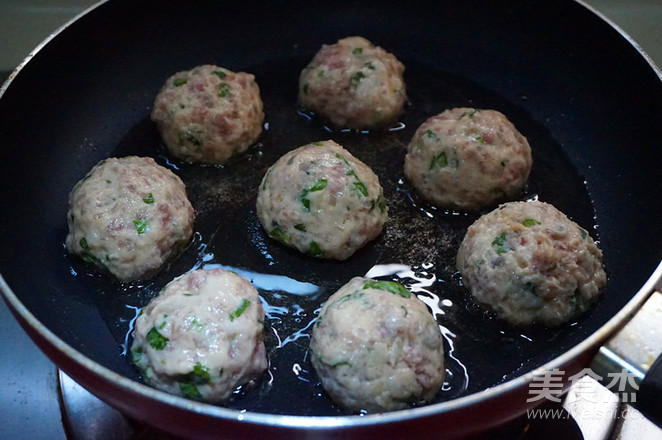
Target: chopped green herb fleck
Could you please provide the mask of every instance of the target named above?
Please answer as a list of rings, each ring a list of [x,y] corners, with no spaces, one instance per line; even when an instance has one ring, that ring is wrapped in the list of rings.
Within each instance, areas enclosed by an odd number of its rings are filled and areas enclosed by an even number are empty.
[[[327,187],[328,181],[327,179],[319,179],[313,183],[310,187],[304,189],[300,196],[301,201],[306,211],[310,211],[310,201],[307,197],[310,192],[315,192],[323,190]]]
[[[222,98],[225,98],[230,96],[231,92],[231,88],[229,84],[227,83],[220,83],[219,85],[219,89],[218,96]]]
[[[167,344],[169,340],[168,338],[160,334],[156,327],[153,327],[146,335],[147,340],[151,347],[156,350],[160,350],[164,349]]]
[[[351,366],[351,363],[347,361],[339,361],[329,365],[333,368],[336,368],[340,366],[346,365],[347,366]]]
[[[323,142],[317,141],[315,142],[313,142],[312,145],[318,146],[322,146],[324,145]]]
[[[291,243],[291,237],[280,228],[280,226],[275,226],[269,233],[270,237],[281,241],[287,244]]]
[[[153,204],[154,202],[154,198],[152,193],[150,193],[145,197],[143,198],[143,202],[147,204]]]
[[[87,237],[82,237],[79,242],[80,245],[82,249],[87,250],[89,250],[89,246],[87,241],[86,238]]]
[[[134,364],[139,364],[141,361],[143,352],[142,347],[138,346],[135,350],[132,351],[132,360]]]
[[[424,135],[431,139],[435,141],[439,141],[440,139],[438,135],[433,131],[428,129],[424,133]]]
[[[193,368],[193,372],[191,374],[192,382],[196,384],[202,384],[211,382],[211,378],[208,368],[203,365],[197,361]]]
[[[230,320],[232,321],[237,318],[241,316],[251,303],[250,301],[244,298],[242,301],[241,305],[234,311],[230,314]]]
[[[191,326],[196,330],[198,331],[202,331],[203,327],[203,326],[195,317],[191,322]]]
[[[586,239],[588,236],[588,232],[584,229],[580,227],[579,226],[579,230],[581,234],[582,239]]]
[[[431,170],[436,167],[443,168],[448,166],[448,161],[446,153],[443,150],[442,152],[432,158],[432,159],[429,166],[429,170]]]
[[[475,140],[481,144],[485,144],[485,142],[482,136],[479,135],[475,137]]]
[[[187,83],[187,79],[185,78],[176,78],[175,80],[174,78],[173,85],[176,87],[178,87],[186,84]]]
[[[357,182],[353,182],[354,188],[357,192],[361,193],[362,195],[366,197],[369,195],[367,187],[364,183],[359,180],[355,181]]]
[[[358,86],[359,83],[362,79],[366,77],[364,73],[360,71],[358,71],[350,77],[350,84],[355,87]]]
[[[410,298],[411,294],[408,289],[399,283],[392,281],[379,281],[369,280],[365,282],[363,289],[368,289],[370,288],[387,291],[392,293],[397,294],[405,298]]]
[[[106,180],[105,182],[108,184],[112,183],[111,180],[107,179]]]
[[[378,206],[380,210],[382,213],[386,212],[387,206],[384,200],[384,199],[379,198],[381,199],[378,199]]]
[[[101,263],[96,256],[95,256],[89,251],[85,250],[81,255],[81,257],[86,263],[93,264],[101,265]]]
[[[228,75],[225,72],[221,71],[213,71],[212,73],[221,79],[223,79]]]
[[[309,93],[309,83],[308,85],[307,83],[303,85],[302,90],[304,94],[308,95]]]
[[[307,252],[307,255],[318,258],[323,256],[325,254],[319,245],[319,244],[313,241],[311,243]]]
[[[320,78],[325,76],[325,71],[321,69],[320,69],[317,76],[320,77]]]
[[[364,48],[358,47],[354,49],[353,49],[352,53],[355,55],[360,55],[362,53],[363,49]]]
[[[306,232],[306,226],[303,224],[297,224],[293,227],[298,230],[304,232]]]
[[[508,251],[507,250],[504,246],[506,242],[506,237],[505,233],[501,233],[496,237],[495,238],[492,243],[491,243],[493,247],[495,247],[497,254],[502,254]]]
[[[528,227],[541,224],[541,222],[534,219],[526,219],[521,223],[525,226]]]
[[[148,221],[144,220],[134,220],[133,223],[139,235],[143,235],[149,231],[149,225]]]
[[[203,397],[195,384],[190,383],[178,382],[179,386],[182,393],[185,397],[190,399],[201,400]]]
[[[366,62],[365,65],[368,69],[373,70],[375,70],[375,67],[373,63],[371,62]]]
[[[183,133],[183,139],[191,144],[195,146],[200,146],[201,142],[196,135],[192,133],[187,131],[187,132]],[[182,144],[184,143],[180,138],[180,143]]]

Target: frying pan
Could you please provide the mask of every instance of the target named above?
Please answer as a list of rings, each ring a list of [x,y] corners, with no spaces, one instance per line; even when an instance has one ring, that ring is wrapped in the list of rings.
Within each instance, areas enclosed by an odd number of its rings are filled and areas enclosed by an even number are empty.
[[[295,437],[356,438],[366,435],[415,438],[437,432],[451,439],[486,429],[522,414],[528,406],[527,389],[535,370],[560,368],[569,376],[586,367],[601,343],[628,320],[648,297],[661,275],[662,233],[656,175],[662,158],[656,134],[662,124],[662,86],[659,72],[616,30],[577,1],[501,1],[322,2],[196,1],[116,1],[102,2],[53,38],[22,66],[3,87],[0,102],[0,177],[3,189],[0,264],[3,297],[25,330],[54,362],[86,388],[130,416],[182,436],[200,438],[290,438]],[[454,253],[466,229],[479,215],[437,210],[420,201],[400,171],[404,147],[420,122],[446,108],[460,105],[502,110],[533,145],[534,168],[522,199],[537,198],[554,204],[598,238],[610,280],[599,301],[581,318],[560,328],[511,328],[473,304],[454,268]],[[309,328],[323,299],[353,276],[370,273],[405,282],[430,303],[445,333],[448,377],[435,403],[385,414],[352,415],[335,406],[324,393],[306,355]],[[229,267],[250,278],[259,289],[269,314],[265,335],[270,359],[270,373],[249,389],[241,389],[224,408],[168,395],[143,385],[126,355],[132,318],[172,277],[197,267]],[[183,177],[197,216],[194,241],[155,278],[140,283],[120,284],[71,257],[65,250],[67,195],[75,183],[100,159],[133,154],[151,156]],[[254,215],[255,188],[266,169],[285,151],[311,141],[334,138],[377,171],[389,201],[391,220],[382,237],[344,263],[312,260],[277,246],[264,235]],[[267,126],[259,143],[224,167],[185,164],[168,157],[148,116],[155,95],[168,75],[206,62],[255,73],[264,100]],[[349,35],[361,35],[395,54],[408,67],[405,76],[410,101],[399,125],[388,131],[369,133],[335,131],[296,108],[296,76],[321,45]]]

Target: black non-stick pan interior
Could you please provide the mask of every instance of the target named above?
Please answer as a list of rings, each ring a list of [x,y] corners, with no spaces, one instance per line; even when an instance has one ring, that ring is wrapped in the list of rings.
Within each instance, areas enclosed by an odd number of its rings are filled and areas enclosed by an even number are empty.
[[[436,315],[446,338],[447,380],[438,397],[439,402],[482,390],[516,377],[560,355],[593,333],[626,303],[651,274],[662,253],[661,207],[654,178],[662,155],[655,139],[662,124],[662,90],[655,72],[618,32],[576,2],[521,2],[494,1],[385,2],[215,2],[112,1],[99,6],[53,39],[22,69],[0,100],[0,177],[3,186],[0,270],[10,287],[33,314],[66,343],[115,372],[140,381],[126,353],[131,323],[137,312],[173,277],[197,267],[229,267],[248,277],[259,288],[268,316],[266,339],[270,372],[253,387],[237,392],[229,407],[279,414],[324,415],[344,414],[325,395],[307,355],[311,323],[324,299],[352,277],[379,269],[384,279],[397,279],[417,291]],[[554,204],[599,240],[610,280],[598,304],[582,318],[558,328],[512,328],[473,304],[454,266],[455,253],[467,227],[480,216],[436,209],[419,199],[401,172],[406,145],[419,123],[445,109],[460,106],[497,109],[507,115],[532,144],[534,167],[522,200],[535,198]],[[194,242],[156,277],[141,283],[120,284],[68,255],[65,248],[67,197],[71,188],[98,161],[109,156],[150,155],[183,178],[197,215]],[[256,189],[266,169],[283,153],[310,141],[334,139],[375,170],[384,188],[391,218],[382,236],[345,262],[329,262],[304,257],[269,240],[255,215]],[[148,115],[155,95],[168,75],[201,64],[212,64],[253,73],[261,89],[267,124],[259,143],[223,167],[185,164],[168,156]],[[296,107],[297,76],[320,46],[348,35],[361,35],[395,54],[405,65],[409,102],[400,123],[390,131],[366,133],[335,131]]]

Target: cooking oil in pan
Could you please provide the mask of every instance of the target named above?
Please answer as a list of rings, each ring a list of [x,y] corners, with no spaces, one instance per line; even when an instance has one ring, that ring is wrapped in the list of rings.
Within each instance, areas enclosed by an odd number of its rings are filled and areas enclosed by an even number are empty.
[[[445,340],[446,380],[436,400],[443,401],[486,389],[515,377],[550,360],[550,353],[542,348],[552,340],[564,351],[581,323],[552,330],[544,328],[513,329],[475,305],[455,268],[455,254],[468,226],[482,213],[464,213],[435,208],[420,199],[405,179],[402,167],[408,139],[425,119],[448,108],[463,106],[497,109],[506,115],[531,142],[533,153],[533,170],[521,200],[537,197],[554,205],[587,229],[594,224],[593,209],[584,182],[548,131],[515,103],[476,84],[406,59],[409,103],[398,125],[384,132],[361,132],[331,129],[313,115],[302,113],[296,106],[297,77],[309,58],[298,58],[248,67],[259,82],[266,115],[265,129],[258,144],[222,167],[183,163],[168,157],[147,114],[109,156],[151,155],[182,178],[196,213],[194,241],[154,278],[146,282],[123,284],[95,276],[96,290],[90,293],[118,346],[118,353],[126,353],[132,319],[167,282],[187,271],[200,268],[225,267],[243,275],[257,285],[267,316],[265,339],[270,362],[269,371],[260,382],[239,388],[227,406],[238,409],[278,414],[307,415],[338,415],[346,413],[327,397],[310,363],[308,348],[311,327],[325,299],[353,277],[365,275],[400,281],[425,302],[437,319]],[[389,221],[381,236],[344,262],[317,260],[302,255],[269,239],[257,219],[255,204],[257,188],[266,170],[284,153],[306,143],[332,138],[373,169],[380,179],[389,208]],[[139,379],[127,356],[123,356],[122,374]],[[79,277],[86,269],[75,261],[71,273]]]

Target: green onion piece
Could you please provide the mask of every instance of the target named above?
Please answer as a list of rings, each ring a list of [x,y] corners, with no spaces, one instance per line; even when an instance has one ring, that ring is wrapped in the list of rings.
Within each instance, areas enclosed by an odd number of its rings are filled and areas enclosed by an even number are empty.
[[[153,349],[158,350],[163,350],[167,344],[170,339],[160,334],[156,327],[152,327],[152,329],[147,333],[146,337],[148,342]]]
[[[521,223],[525,226],[528,227],[541,224],[542,223],[534,219],[526,219]]]
[[[438,135],[433,131],[429,129],[424,132],[424,135],[435,141],[439,141],[440,139]]]
[[[326,188],[328,183],[328,179],[319,179],[310,187],[309,191],[311,192],[320,191]]]
[[[191,372],[192,382],[196,384],[202,384],[211,382],[211,378],[208,368],[203,365],[197,361],[193,368],[193,372]]]
[[[242,301],[241,305],[234,311],[230,313],[230,321],[232,321],[237,318],[240,317],[251,303],[251,302],[244,298]]]
[[[303,232],[306,232],[306,226],[303,224],[297,224],[293,227],[296,229]]]
[[[385,199],[380,198],[379,200],[378,198],[378,206],[380,210],[382,213],[386,212],[387,206],[384,200]]]
[[[318,146],[322,146],[324,145],[323,142],[317,141],[316,142],[312,142],[312,145]]]
[[[218,88],[219,88],[218,96],[222,98],[225,98],[230,96],[231,92],[231,88],[229,84],[227,83],[220,83]]]
[[[431,170],[436,167],[443,168],[448,166],[448,161],[446,153],[442,151],[442,152],[432,158],[432,159],[429,166],[429,170]]]
[[[369,195],[367,187],[364,183],[359,180],[355,181],[357,182],[353,182],[354,187],[356,191],[366,197]]]
[[[351,366],[351,363],[347,361],[339,361],[329,365],[333,368],[336,368],[340,366],[347,365],[347,366]]]
[[[507,250],[504,246],[506,242],[506,237],[505,233],[502,233],[496,237],[495,238],[492,243],[493,248],[494,246],[497,253],[498,254],[502,254],[508,251]]]
[[[586,239],[588,236],[589,235],[587,231],[584,229],[580,227],[579,226],[579,230],[581,234],[582,239]]]
[[[79,242],[80,245],[82,249],[87,250],[89,250],[89,246],[87,241],[86,238],[87,237],[82,237]]]
[[[138,346],[135,350],[132,350],[132,362],[135,364],[139,364],[141,361],[143,352],[142,347]]]
[[[304,94],[308,95],[309,93],[309,83],[308,85],[307,83],[303,85],[302,90],[304,93]]]
[[[280,228],[280,226],[275,226],[269,233],[270,237],[288,244],[291,242],[291,237]]]
[[[350,84],[355,87],[358,86],[359,83],[362,79],[366,77],[364,73],[360,71],[358,71],[350,77]]]
[[[375,70],[375,67],[373,63],[371,62],[367,62],[366,61],[365,66],[371,70]]]
[[[305,253],[309,256],[319,258],[323,256],[324,254],[323,250],[321,248],[317,242],[313,241],[310,245],[308,251]]]
[[[225,72],[221,71],[213,71],[212,73],[221,79],[223,79],[228,75]]]
[[[304,189],[300,196],[301,202],[304,207],[306,211],[310,211],[310,201],[306,196],[311,192],[315,192],[320,191],[325,189],[328,183],[328,179],[319,179],[313,183],[310,187]]]
[[[191,322],[191,326],[196,330],[198,331],[202,331],[203,330],[203,326],[195,317]]]
[[[186,84],[187,83],[187,79],[185,78],[176,78],[175,80],[174,78],[173,85],[176,87],[178,87]]]
[[[475,140],[479,142],[481,144],[485,144],[485,142],[482,136],[479,135],[475,137]]]
[[[190,399],[201,400],[203,397],[195,384],[190,383],[178,382],[179,386],[182,393],[185,397]]]
[[[154,202],[154,198],[152,193],[150,192],[144,199],[143,197],[143,202],[147,204],[153,204]]]
[[[405,298],[410,298],[411,294],[408,289],[399,283],[392,281],[379,281],[369,280],[365,282],[363,289],[367,289],[371,288],[390,292],[401,296]]]
[[[149,230],[149,225],[148,221],[144,220],[134,220],[133,223],[139,235],[146,234]]]
[[[357,55],[361,54],[363,50],[363,48],[359,47],[353,49],[352,54]]]

